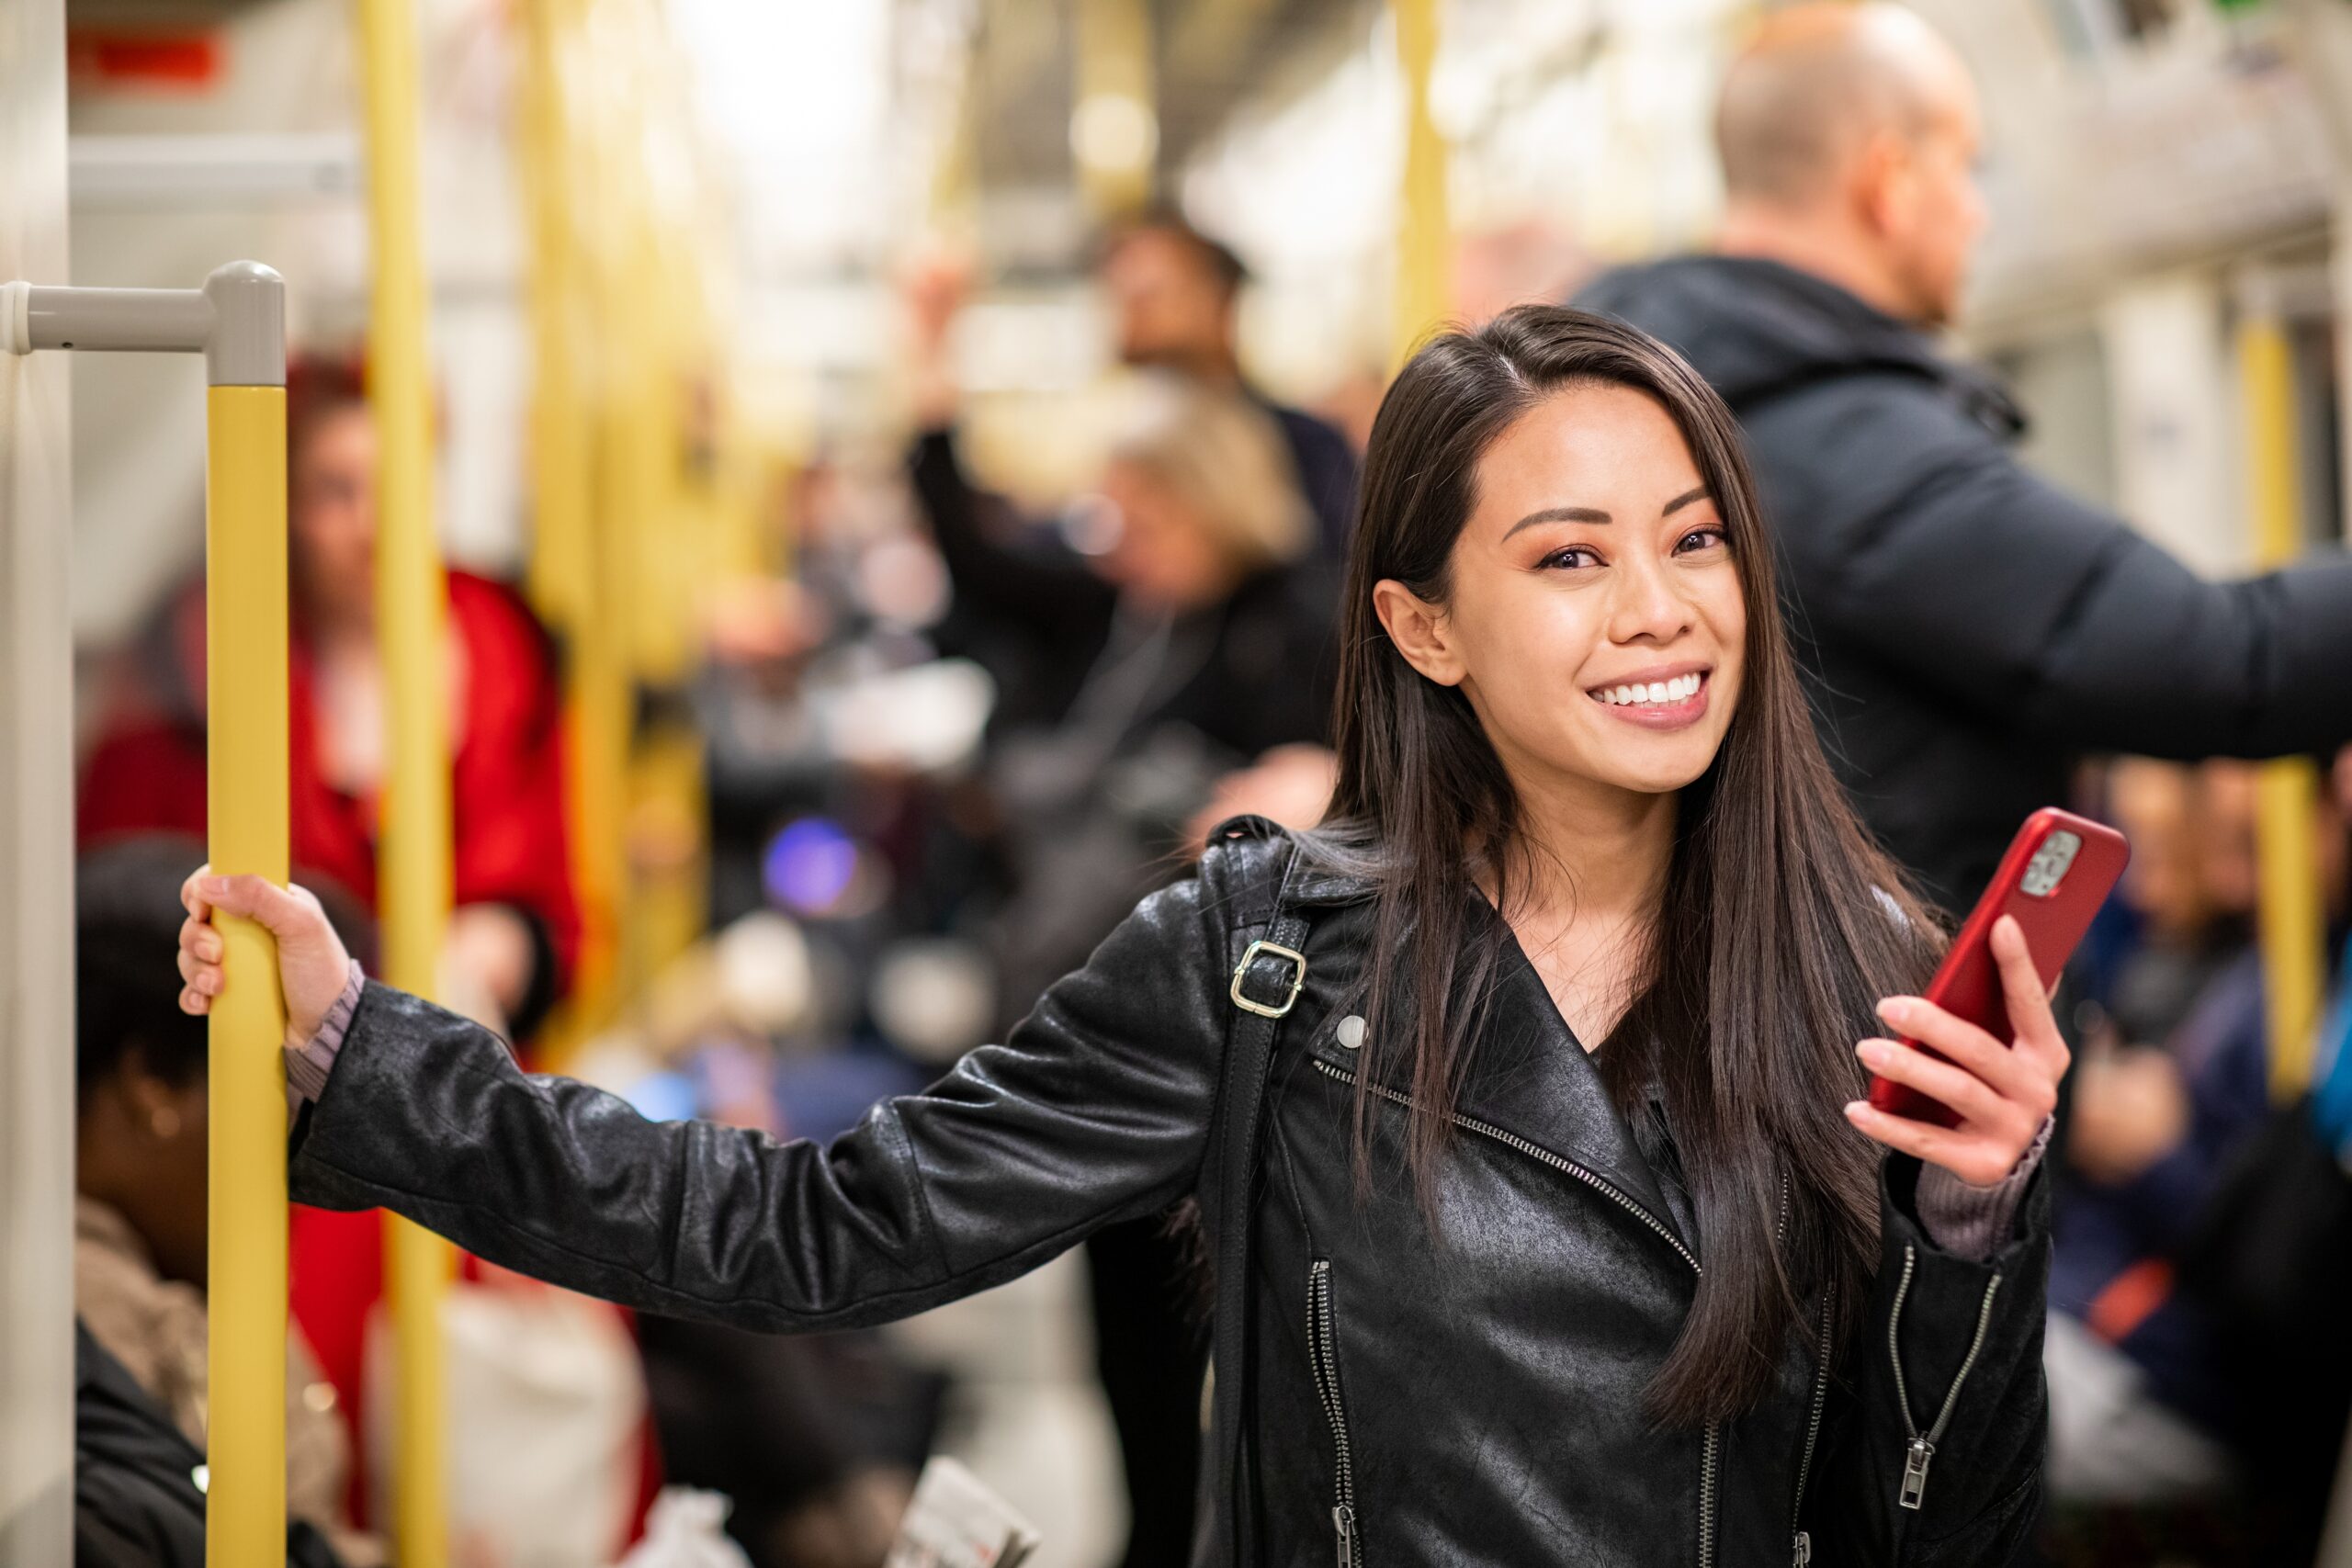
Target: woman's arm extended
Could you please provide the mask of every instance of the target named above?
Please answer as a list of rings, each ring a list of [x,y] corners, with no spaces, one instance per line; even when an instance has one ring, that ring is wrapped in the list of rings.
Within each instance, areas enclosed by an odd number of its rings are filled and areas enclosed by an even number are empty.
[[[1211,1125],[1224,1032],[1225,900],[1189,881],[1146,899],[1079,971],[1055,985],[1004,1043],[976,1050],[926,1092],[886,1102],[829,1147],[700,1122],[649,1122],[618,1099],[571,1080],[523,1075],[496,1037],[425,1002],[378,985],[367,987],[322,1092],[298,1126],[291,1187],[297,1200],[334,1209],[390,1208],[505,1267],[636,1307],[774,1332],[843,1326],[899,1317],[1010,1279],[1054,1257],[1102,1224],[1161,1210],[1192,1188]],[[314,1028],[334,998],[306,968],[313,933],[276,898],[226,887],[198,893],[181,955],[196,1007],[219,991],[202,903],[279,917],[292,1026]]]

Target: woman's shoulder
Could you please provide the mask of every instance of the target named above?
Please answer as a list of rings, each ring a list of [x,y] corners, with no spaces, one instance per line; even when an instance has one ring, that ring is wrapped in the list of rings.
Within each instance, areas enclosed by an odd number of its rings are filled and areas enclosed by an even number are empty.
[[[1286,908],[1352,903],[1370,898],[1377,888],[1375,854],[1351,835],[1325,828],[1295,830],[1260,815],[1229,818],[1210,831],[1198,867],[1204,896],[1218,899],[1237,909],[1236,925],[1267,916],[1277,900]]]

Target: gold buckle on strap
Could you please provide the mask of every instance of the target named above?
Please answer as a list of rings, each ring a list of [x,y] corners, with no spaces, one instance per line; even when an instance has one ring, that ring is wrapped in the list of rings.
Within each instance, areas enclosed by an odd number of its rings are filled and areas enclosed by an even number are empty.
[[[1251,1013],[1269,1018],[1282,1019],[1292,1009],[1302,991],[1307,970],[1307,960],[1302,953],[1268,941],[1257,940],[1250,944],[1233,973],[1229,995],[1236,1005]],[[1287,960],[1295,967],[1288,994],[1278,1006],[1261,1003],[1245,995],[1242,988],[1244,979],[1252,964],[1262,953]]]

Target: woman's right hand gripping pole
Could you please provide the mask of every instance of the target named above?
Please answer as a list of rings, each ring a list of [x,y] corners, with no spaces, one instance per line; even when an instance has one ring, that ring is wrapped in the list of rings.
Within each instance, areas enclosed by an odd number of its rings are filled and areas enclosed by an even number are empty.
[[[287,1047],[298,1050],[313,1036],[349,981],[351,958],[315,896],[300,886],[281,887],[256,874],[214,875],[209,866],[200,867],[182,885],[181,901],[189,913],[179,932],[178,967],[184,984],[179,1004],[186,1012],[204,1016],[225,985],[223,939],[212,923],[214,911],[254,919],[274,937],[287,1014]]]

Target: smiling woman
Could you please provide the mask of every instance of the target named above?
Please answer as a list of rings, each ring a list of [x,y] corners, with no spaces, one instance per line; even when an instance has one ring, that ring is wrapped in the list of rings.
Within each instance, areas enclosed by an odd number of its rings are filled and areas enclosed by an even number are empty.
[[[1102,1229],[1198,1195],[1220,1251],[1216,1450],[1207,1470],[1214,1562],[1762,1562],[1774,1555],[1919,1567],[2008,1560],[2033,1521],[2045,1415],[2039,1373],[2048,1208],[2035,1161],[2064,1055],[2022,944],[2000,949],[2018,1050],[1913,998],[1899,1016],[1982,1085],[1949,1131],[1862,1110],[1852,1043],[1934,960],[1935,930],[1838,795],[1815,739],[1777,614],[1769,547],[1727,412],[1678,357],[1628,327],[1568,310],[1525,308],[1429,345],[1403,370],[1374,426],[1345,594],[1335,818],[1307,835],[1242,818],[1216,834],[1196,875],[1150,897],[1011,1033],[823,1149],[699,1122],[651,1123],[586,1085],[522,1077],[490,1035],[419,1000],[359,981],[311,900],[243,877],[190,883],[184,1005],[203,1011],[224,983],[211,908],[259,918],[276,933],[302,1111],[291,1186],[305,1202],[394,1208],[504,1265],[650,1310],[789,1332],[901,1317],[1022,1273]]]
[[[1524,770],[1541,752],[1555,773],[1657,795],[1690,782],[1713,757],[1738,702],[1747,610],[1725,526],[1674,419],[1654,396],[1619,383],[1570,385],[1536,404],[1492,443],[1479,462],[1479,493],[1454,552],[1449,604],[1442,611],[1397,581],[1374,585],[1372,603],[1407,660],[1432,682],[1459,687],[1507,767]],[[1553,683],[1525,678],[1532,668],[1557,671],[1592,702],[1563,705]],[[1564,488],[1577,502],[1555,502]]]

